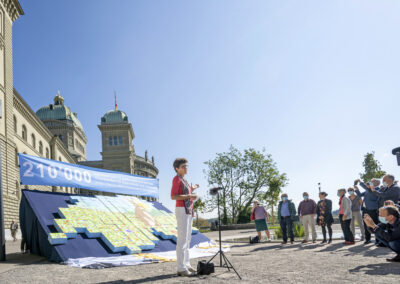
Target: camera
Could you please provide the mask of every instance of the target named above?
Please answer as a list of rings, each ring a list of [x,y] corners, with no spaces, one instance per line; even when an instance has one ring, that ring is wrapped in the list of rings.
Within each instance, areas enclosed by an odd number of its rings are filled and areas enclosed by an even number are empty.
[[[397,160],[397,163],[400,167],[400,147],[396,147],[398,148],[394,148],[392,151],[392,154],[396,156]]]

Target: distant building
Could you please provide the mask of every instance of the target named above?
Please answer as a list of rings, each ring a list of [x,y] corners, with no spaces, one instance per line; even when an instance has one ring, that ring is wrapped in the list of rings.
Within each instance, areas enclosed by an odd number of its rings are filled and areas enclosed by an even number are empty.
[[[12,220],[18,220],[21,189],[19,174],[19,163],[17,153],[23,153],[69,163],[81,164],[94,167],[119,171],[156,178],[159,170],[155,167],[154,158],[149,161],[146,150],[145,157],[136,156],[132,142],[134,138],[133,128],[125,112],[116,109],[108,112],[101,118],[99,128],[102,133],[102,161],[86,161],[86,149],[87,139],[82,125],[78,118],[77,114],[64,104],[64,99],[59,93],[54,97],[54,102],[41,108],[35,113],[13,86],[12,35],[12,24],[19,16],[25,14],[17,0],[0,0],[0,134],[1,162],[2,168],[1,172],[4,208],[5,227],[8,228]],[[22,188],[73,193],[78,193],[80,189],[66,187],[46,186],[33,186],[23,185]],[[83,189],[83,193],[100,194],[97,192],[90,192]]]

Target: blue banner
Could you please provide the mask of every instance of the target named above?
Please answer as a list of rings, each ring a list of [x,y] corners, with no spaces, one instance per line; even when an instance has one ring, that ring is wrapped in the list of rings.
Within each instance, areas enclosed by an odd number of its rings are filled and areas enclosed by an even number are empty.
[[[34,156],[19,153],[20,173],[20,178],[21,184],[34,185],[58,186],[79,188],[100,191],[124,194],[153,197],[158,199],[158,179],[139,176],[126,173],[100,169],[62,162],[52,160]]]

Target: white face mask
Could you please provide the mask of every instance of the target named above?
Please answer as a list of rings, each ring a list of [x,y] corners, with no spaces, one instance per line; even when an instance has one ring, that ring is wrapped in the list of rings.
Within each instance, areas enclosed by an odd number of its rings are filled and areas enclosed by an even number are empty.
[[[385,182],[384,182],[381,184],[385,187],[387,187],[389,185]]]

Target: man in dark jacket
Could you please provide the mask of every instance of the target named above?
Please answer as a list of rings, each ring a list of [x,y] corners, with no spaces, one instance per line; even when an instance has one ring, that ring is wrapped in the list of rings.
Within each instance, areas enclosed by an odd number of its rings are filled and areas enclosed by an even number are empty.
[[[369,191],[373,194],[378,197],[378,203],[379,207],[383,207],[385,201],[390,200],[394,202],[396,204],[398,204],[400,196],[400,187],[399,187],[395,184],[394,183],[395,179],[393,175],[385,175],[383,178],[383,186],[380,190],[376,190],[374,186],[375,185],[368,185],[368,191]]]
[[[296,211],[294,203],[292,201],[288,200],[288,195],[284,193],[284,194],[281,195],[281,199],[283,199],[279,202],[278,209],[278,218],[280,223],[282,234],[283,241],[282,244],[286,244],[287,242],[288,236],[287,232],[288,233],[291,240],[291,244],[294,244],[293,222],[295,219],[296,215]]]
[[[387,206],[379,209],[379,219],[382,223],[376,224],[369,215],[365,214],[364,220],[371,232],[375,234],[375,237],[389,248],[393,250],[397,255],[393,258],[386,260],[392,262],[400,262],[400,214],[398,209],[394,206]]]
[[[378,197],[369,190],[368,186],[359,179],[354,182],[355,192],[358,196],[363,198],[362,211],[363,215],[368,214],[377,225],[379,223],[378,214]],[[370,186],[375,186],[375,191],[379,191],[380,180],[376,179],[372,179],[368,184]],[[366,228],[365,233],[365,240],[364,244],[367,244],[371,242],[371,233]],[[364,192],[360,192],[357,184],[359,183],[361,187],[366,190]],[[364,222],[364,227],[367,228],[366,224]]]

